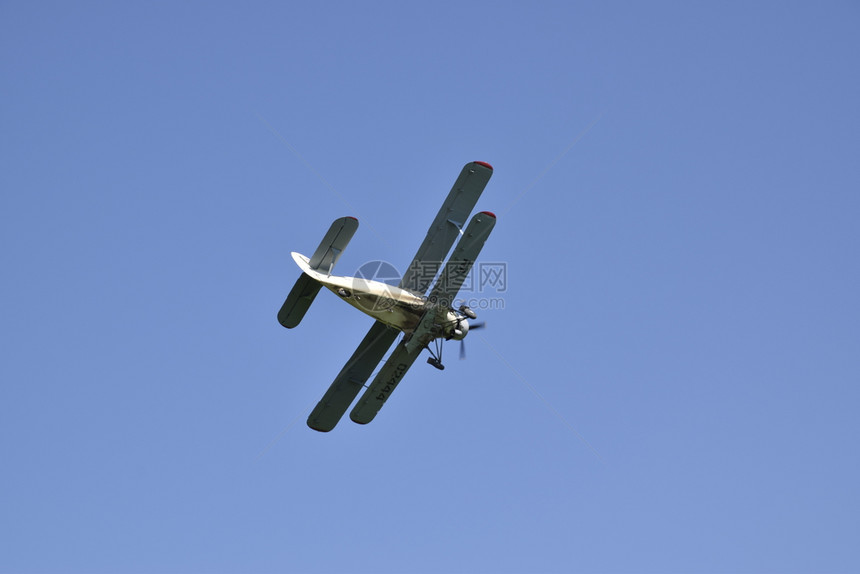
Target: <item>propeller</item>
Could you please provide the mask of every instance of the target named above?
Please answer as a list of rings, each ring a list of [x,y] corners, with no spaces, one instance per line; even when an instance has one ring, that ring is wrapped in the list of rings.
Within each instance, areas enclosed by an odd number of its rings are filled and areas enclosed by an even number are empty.
[[[463,361],[466,357],[465,343],[465,339],[461,339],[460,342],[459,359]],[[469,323],[469,331],[486,327],[486,322],[480,321],[481,322]]]

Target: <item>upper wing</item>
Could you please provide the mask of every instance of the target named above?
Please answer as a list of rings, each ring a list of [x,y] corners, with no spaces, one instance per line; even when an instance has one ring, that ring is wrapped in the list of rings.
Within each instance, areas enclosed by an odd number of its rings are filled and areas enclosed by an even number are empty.
[[[429,297],[430,302],[446,307],[451,306],[465,279],[468,275],[484,244],[496,222],[496,218],[493,213],[484,211],[477,214],[473,217],[442,272]]]
[[[405,340],[399,344],[383,366],[350,414],[350,418],[356,423],[365,424],[371,422],[405,374],[420,354],[423,348],[418,348],[411,352],[407,348]]]
[[[365,383],[400,332],[378,321],[373,325],[347,363],[342,369],[321,400],[314,409],[307,420],[308,427],[325,433],[333,429],[363,387]]]
[[[471,162],[464,167],[430,227],[424,240],[403,276],[400,286],[421,294],[425,293],[428,287],[464,226],[478,199],[493,173],[492,166],[483,162]]]

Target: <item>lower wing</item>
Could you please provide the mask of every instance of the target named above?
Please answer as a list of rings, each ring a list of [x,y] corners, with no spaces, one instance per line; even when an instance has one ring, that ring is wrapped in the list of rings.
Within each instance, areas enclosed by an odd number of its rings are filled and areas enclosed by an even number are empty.
[[[408,350],[405,342],[401,342],[395,349],[375,378],[351,412],[350,417],[355,423],[366,424],[372,421],[423,349],[419,348],[411,352]]]
[[[333,429],[342,417],[399,334],[398,330],[376,321],[369,331],[308,418],[307,423],[310,428],[323,432],[327,432]]]

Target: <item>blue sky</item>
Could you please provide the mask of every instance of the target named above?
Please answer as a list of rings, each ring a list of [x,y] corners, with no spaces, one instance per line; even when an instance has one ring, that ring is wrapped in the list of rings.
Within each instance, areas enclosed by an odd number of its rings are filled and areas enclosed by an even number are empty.
[[[0,379],[0,572],[857,572],[860,568],[860,469],[858,463],[860,384],[860,194],[860,45],[856,2],[656,3],[220,3],[4,2],[0,8],[0,225],[3,278]],[[483,312],[489,328],[468,336],[469,359],[461,363],[450,346],[444,373],[419,361],[371,425],[344,422],[328,435],[310,431],[303,422],[373,321],[323,291],[297,330],[283,330],[274,316],[299,273],[288,252],[310,254],[334,218],[355,215],[362,224],[336,270],[348,276],[369,260],[407,265],[463,163],[489,161],[496,171],[477,207],[499,216],[481,259],[508,264],[504,309]]]

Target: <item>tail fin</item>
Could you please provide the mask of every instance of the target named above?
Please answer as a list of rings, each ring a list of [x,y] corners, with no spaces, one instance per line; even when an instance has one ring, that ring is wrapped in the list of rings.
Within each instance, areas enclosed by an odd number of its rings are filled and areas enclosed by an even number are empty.
[[[325,274],[331,274],[332,269],[356,231],[358,226],[358,220],[353,217],[343,217],[334,221],[308,263],[311,268]],[[285,328],[292,328],[298,325],[321,288],[321,284],[316,281],[306,274],[302,273],[290,292],[278,314],[278,320]]]

